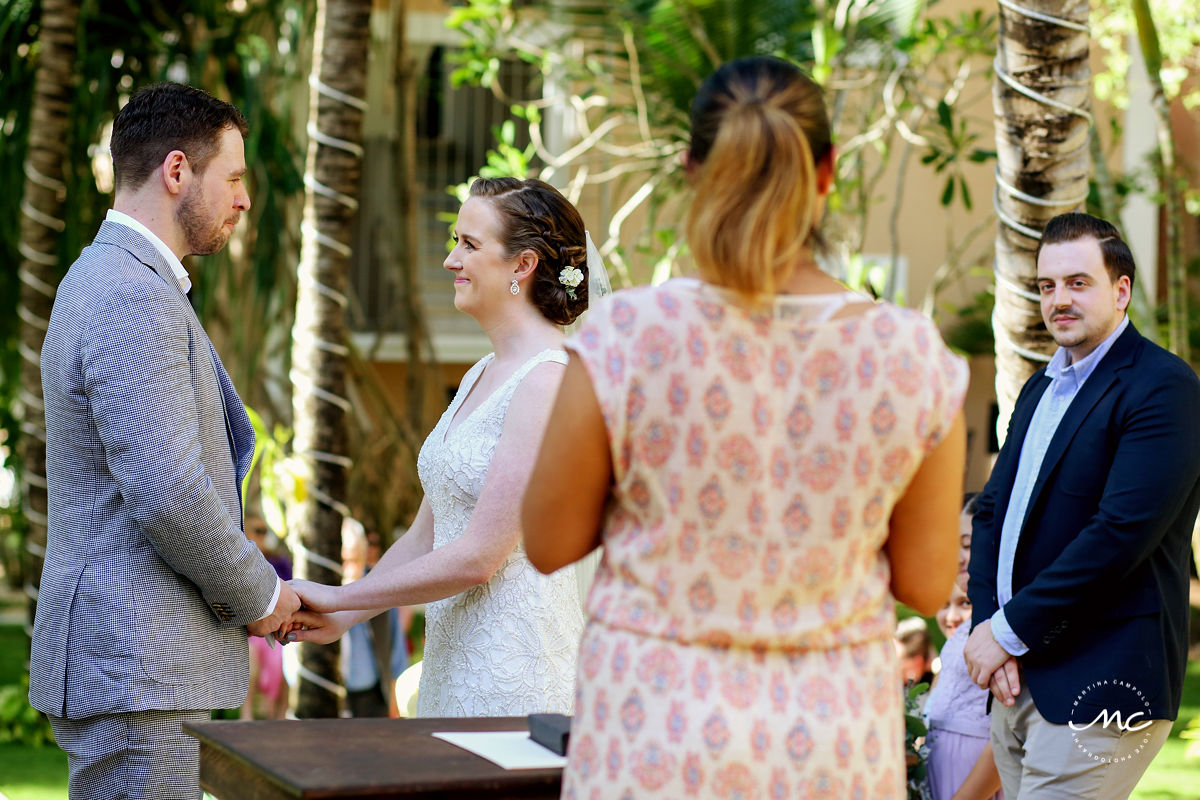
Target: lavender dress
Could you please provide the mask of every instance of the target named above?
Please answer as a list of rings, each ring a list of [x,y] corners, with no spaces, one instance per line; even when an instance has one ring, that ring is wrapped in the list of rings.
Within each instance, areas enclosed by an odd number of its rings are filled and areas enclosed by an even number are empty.
[[[968,674],[963,653],[971,625],[964,621],[945,644],[941,652],[941,670],[936,684],[929,694],[924,710],[929,733],[926,740],[929,750],[927,765],[927,781],[933,800],[949,800],[966,779],[988,741],[990,721],[986,708],[988,691],[975,685]],[[997,792],[992,800],[1003,800],[1003,792]]]

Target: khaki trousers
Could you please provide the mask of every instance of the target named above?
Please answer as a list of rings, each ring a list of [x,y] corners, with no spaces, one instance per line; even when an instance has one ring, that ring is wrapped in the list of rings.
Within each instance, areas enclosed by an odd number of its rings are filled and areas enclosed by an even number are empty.
[[[996,701],[992,703],[990,737],[1006,800],[1126,800],[1169,735],[1172,725],[1170,720],[1155,720],[1137,731],[1122,731],[1114,724],[1106,727],[1099,723],[1081,731],[1047,721],[1036,708],[1026,686],[1009,708]]]

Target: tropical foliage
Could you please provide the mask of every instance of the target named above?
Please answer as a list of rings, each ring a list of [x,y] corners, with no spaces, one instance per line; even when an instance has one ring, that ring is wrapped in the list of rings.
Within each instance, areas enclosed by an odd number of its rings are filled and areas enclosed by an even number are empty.
[[[18,334],[19,318],[17,311],[21,291],[16,266],[21,260],[18,248],[21,215],[19,191],[0,192],[0,263],[7,266],[0,270],[0,565],[11,584],[22,585],[26,579],[23,555],[26,523],[20,509],[21,497],[17,487],[21,485],[24,471],[17,453],[20,436],[15,404],[21,385],[21,363]],[[30,119],[27,113],[32,99],[34,70],[33,52],[36,47],[40,5],[30,0],[15,0],[0,7],[0,182],[7,187],[21,187],[24,183],[23,164],[28,140]]]
[[[59,275],[93,235],[111,200],[111,172],[103,153],[111,120],[123,99],[140,86],[166,79],[193,83],[236,103],[247,116],[251,130],[246,146],[254,204],[238,237],[222,255],[204,259],[204,278],[195,282],[194,300],[219,350],[239,353],[228,361],[247,400],[265,409],[272,419],[289,419],[290,395],[282,362],[287,353],[271,335],[274,320],[290,316],[291,281],[297,250],[295,198],[300,185],[296,114],[305,111],[294,107],[308,13],[304,0],[227,2],[210,0],[180,4],[165,1],[101,3],[91,0],[80,3],[76,36],[75,91],[70,93],[64,164],[64,228],[56,239]],[[40,55],[41,5],[30,0],[16,0],[0,5],[0,131],[0,179],[9,187],[21,187],[29,126],[34,69]],[[20,378],[15,338],[17,271],[8,266],[0,274],[0,446],[12,453],[21,435],[12,412]],[[20,191],[0,193],[0,253],[6,266],[19,264]],[[16,537],[4,532],[24,529],[19,511],[9,508],[0,518],[0,548],[10,580],[24,581],[13,550]],[[10,457],[4,467],[20,468]]]
[[[1129,48],[1129,36],[1136,36],[1138,25],[1133,4],[1124,0],[1093,0],[1090,24],[1092,40],[1099,50],[1104,69],[1097,73],[1092,89],[1100,101],[1113,103],[1118,109],[1127,109],[1129,104],[1129,76],[1135,72],[1132,59],[1139,56]],[[1162,80],[1168,100],[1180,99],[1188,111],[1200,107],[1200,85],[1187,83],[1187,77],[1200,63],[1200,26],[1179,23],[1195,12],[1195,4],[1190,0],[1151,0],[1147,5],[1158,23],[1157,37],[1162,63]]]

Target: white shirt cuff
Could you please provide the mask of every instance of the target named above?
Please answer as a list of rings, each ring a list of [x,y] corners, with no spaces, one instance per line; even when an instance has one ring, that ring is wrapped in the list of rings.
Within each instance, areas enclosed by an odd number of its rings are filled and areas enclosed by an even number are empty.
[[[272,598],[267,609],[266,613],[261,616],[259,620],[267,618],[273,614],[277,605],[281,591],[282,583],[282,579],[277,576],[277,581]]]
[[[990,629],[994,638],[1001,647],[1011,655],[1016,656],[1024,655],[1029,649],[1011,628],[1006,619],[1003,608],[1001,608],[992,616]]]

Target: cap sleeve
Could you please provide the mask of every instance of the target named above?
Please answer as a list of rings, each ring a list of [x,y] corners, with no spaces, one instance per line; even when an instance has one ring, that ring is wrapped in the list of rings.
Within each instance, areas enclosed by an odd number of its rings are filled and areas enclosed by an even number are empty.
[[[926,452],[931,451],[945,438],[959,412],[963,407],[969,382],[969,369],[966,359],[950,350],[942,339],[939,331],[931,320],[925,319],[931,343],[929,356],[926,361],[926,374],[929,390],[928,404],[926,410],[928,423],[924,432]]]
[[[577,333],[565,341],[565,348],[580,359],[587,372],[602,413],[612,453],[614,468],[620,470],[625,463],[613,443],[623,441],[626,422],[625,410],[629,379],[627,353],[631,330],[637,322],[637,312],[632,299],[633,292],[627,290],[614,293],[589,309]]]

